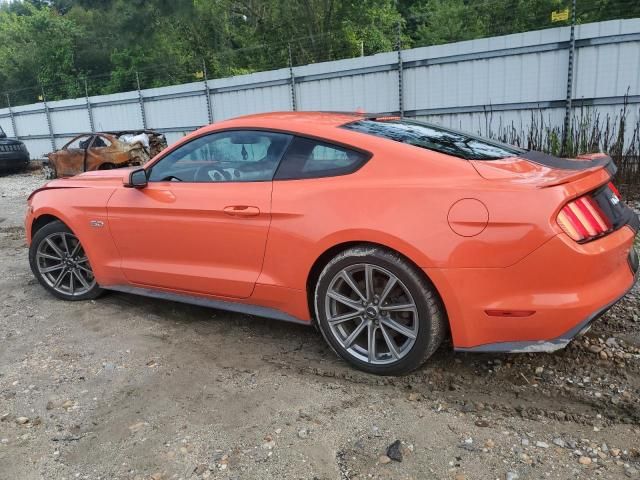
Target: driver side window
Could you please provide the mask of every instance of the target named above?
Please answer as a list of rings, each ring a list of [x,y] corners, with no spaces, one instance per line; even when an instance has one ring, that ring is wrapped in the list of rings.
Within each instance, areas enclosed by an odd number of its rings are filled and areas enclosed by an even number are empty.
[[[149,177],[149,182],[175,181],[190,182],[232,182],[271,181],[279,163],[292,137],[281,133],[257,131],[228,131],[203,136],[195,139],[177,148],[153,165]]]

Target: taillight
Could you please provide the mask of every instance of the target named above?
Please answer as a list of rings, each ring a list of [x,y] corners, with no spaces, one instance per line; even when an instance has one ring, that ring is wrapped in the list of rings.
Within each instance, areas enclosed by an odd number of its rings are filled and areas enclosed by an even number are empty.
[[[587,241],[600,236],[612,230],[612,226],[610,221],[597,204],[589,195],[587,195],[570,202],[562,208],[557,217],[557,221],[562,230],[574,240],[580,242]]]

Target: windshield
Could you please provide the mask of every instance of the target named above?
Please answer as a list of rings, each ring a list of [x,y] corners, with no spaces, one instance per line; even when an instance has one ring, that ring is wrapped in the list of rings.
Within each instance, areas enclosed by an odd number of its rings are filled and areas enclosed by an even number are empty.
[[[384,120],[366,119],[344,125],[343,128],[377,136],[469,160],[492,160],[520,155],[524,150],[464,133],[422,122],[411,120]]]

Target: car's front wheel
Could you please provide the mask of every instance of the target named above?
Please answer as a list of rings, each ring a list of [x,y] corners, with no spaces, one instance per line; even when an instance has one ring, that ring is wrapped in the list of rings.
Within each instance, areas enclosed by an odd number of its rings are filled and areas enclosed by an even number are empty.
[[[434,288],[416,267],[398,254],[377,246],[357,246],[343,251],[331,260],[322,271],[316,284],[315,299],[316,318],[322,334],[333,349],[343,358],[355,366],[370,373],[392,375],[408,373],[418,367],[437,350],[446,332],[445,314]]]
[[[58,220],[44,226],[35,233],[29,251],[29,260],[32,271],[40,283],[56,297],[66,300],[85,300],[97,298],[103,291],[97,283],[87,256],[83,247],[79,240],[67,226]]]

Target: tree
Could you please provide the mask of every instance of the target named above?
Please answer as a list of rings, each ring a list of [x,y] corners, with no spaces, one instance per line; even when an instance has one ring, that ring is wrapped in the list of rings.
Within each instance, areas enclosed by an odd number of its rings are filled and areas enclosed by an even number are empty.
[[[78,72],[75,66],[75,45],[83,33],[83,28],[48,7],[39,7],[26,3],[20,6],[21,15],[10,9],[0,9],[0,85],[2,90],[18,90],[16,98],[31,102],[36,101],[40,91],[38,85],[56,89],[60,96],[72,97],[78,94],[77,76]]]
[[[49,100],[84,95],[84,79],[88,78],[89,94],[112,93],[136,88],[138,76],[143,88],[189,82],[200,78],[205,64],[211,78],[286,67],[289,61],[289,47],[294,65],[326,61],[396,49],[398,24],[402,26],[402,45],[406,48],[500,35],[561,25],[551,24],[550,13],[568,6],[570,0],[25,0],[0,5],[0,92],[11,91],[13,103],[35,101],[43,86]],[[636,0],[578,0],[578,21],[583,22],[614,18],[640,16],[640,3]]]

